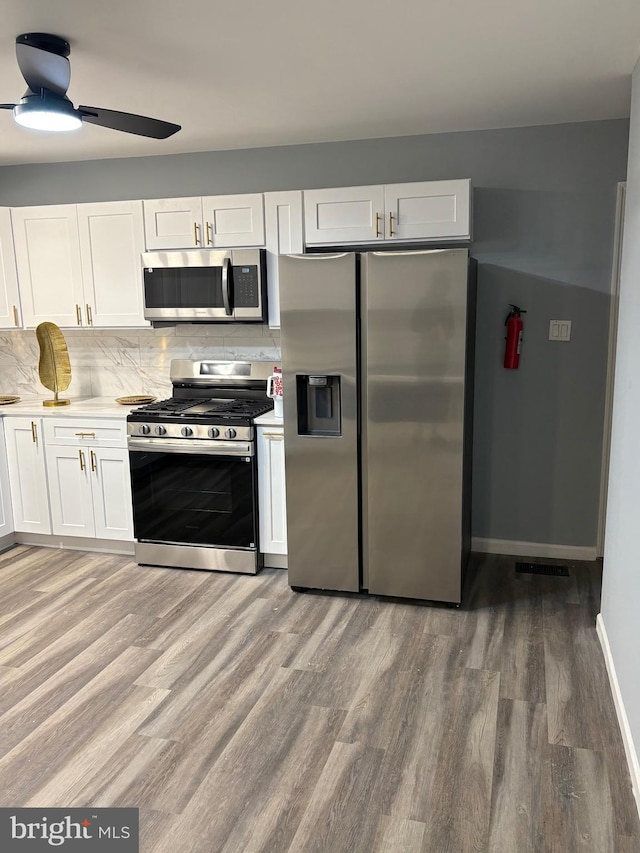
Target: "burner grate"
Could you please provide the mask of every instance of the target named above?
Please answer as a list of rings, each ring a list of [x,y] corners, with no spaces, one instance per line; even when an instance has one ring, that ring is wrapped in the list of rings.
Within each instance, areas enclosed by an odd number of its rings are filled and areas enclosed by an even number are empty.
[[[268,400],[254,400],[239,398],[222,399],[218,398],[203,399],[183,398],[172,398],[140,407],[135,410],[134,418],[139,418],[143,416],[156,419],[177,419],[196,422],[208,422],[242,420],[248,420],[272,410],[272,402]]]

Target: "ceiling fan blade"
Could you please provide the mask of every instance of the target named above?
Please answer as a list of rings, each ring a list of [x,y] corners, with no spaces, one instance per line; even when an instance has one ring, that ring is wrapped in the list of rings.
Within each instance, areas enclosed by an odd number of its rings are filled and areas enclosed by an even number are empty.
[[[0,109],[11,109],[11,110],[17,105],[13,104],[0,104]]]
[[[46,89],[62,96],[66,94],[70,81],[70,64],[66,56],[16,40],[16,55],[20,70],[30,90],[35,93],[42,89]]]
[[[181,129],[180,125],[134,114],[86,106],[79,106],[78,109],[84,121],[101,126],[129,133],[157,139],[164,139],[174,134]]]

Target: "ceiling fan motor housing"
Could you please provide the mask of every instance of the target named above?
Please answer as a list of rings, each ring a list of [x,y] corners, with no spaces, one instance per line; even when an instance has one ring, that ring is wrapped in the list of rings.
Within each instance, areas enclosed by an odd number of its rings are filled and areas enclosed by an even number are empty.
[[[68,57],[70,54],[70,44],[64,39],[58,36],[44,33],[30,33],[26,34],[22,34],[16,37],[16,44],[24,44],[63,57]]]

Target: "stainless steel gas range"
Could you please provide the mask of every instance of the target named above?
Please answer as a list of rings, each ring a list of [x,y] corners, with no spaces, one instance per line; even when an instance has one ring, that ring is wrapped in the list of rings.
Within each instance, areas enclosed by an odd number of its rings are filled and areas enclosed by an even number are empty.
[[[136,559],[139,564],[248,573],[256,573],[261,569],[258,536],[257,494],[257,469],[253,419],[272,409],[272,401],[266,397],[266,380],[272,371],[272,363],[175,360],[171,362],[172,398],[133,410],[127,418],[128,443],[131,471]]]

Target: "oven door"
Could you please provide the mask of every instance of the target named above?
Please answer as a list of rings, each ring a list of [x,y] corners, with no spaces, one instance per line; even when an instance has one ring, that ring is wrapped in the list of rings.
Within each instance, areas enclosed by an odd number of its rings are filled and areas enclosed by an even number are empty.
[[[170,544],[257,552],[257,483],[255,459],[252,445],[229,442],[214,451],[209,441],[205,450],[192,441],[186,447],[170,440],[133,438],[129,440],[135,538],[142,542]],[[194,565],[195,569],[213,567]]]

